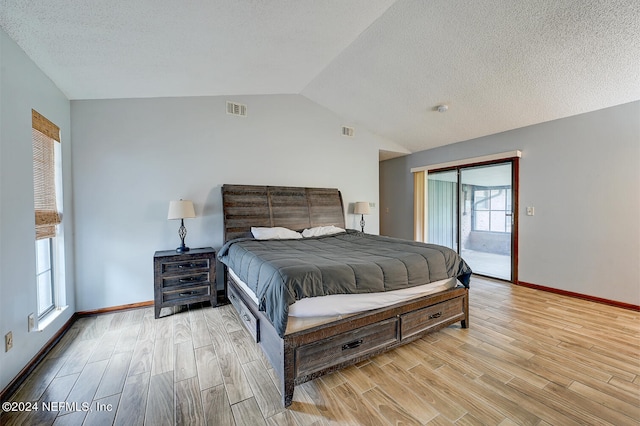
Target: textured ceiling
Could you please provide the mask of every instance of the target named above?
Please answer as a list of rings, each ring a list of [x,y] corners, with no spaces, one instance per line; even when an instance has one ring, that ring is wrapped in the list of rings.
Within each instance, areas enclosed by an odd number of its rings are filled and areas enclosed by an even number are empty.
[[[466,0],[236,0],[196,0],[180,2],[161,0],[0,0],[0,25],[70,99],[86,99],[292,93],[301,94],[342,116],[347,124],[363,127],[411,150],[416,151],[616,105],[640,99],[640,0],[486,0],[470,2]],[[433,108],[444,102],[450,110],[442,115]]]

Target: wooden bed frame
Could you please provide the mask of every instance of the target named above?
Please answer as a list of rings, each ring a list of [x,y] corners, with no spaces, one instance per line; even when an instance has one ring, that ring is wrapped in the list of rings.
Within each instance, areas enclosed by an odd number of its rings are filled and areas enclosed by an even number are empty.
[[[265,315],[235,281],[225,269],[227,295],[245,325],[272,365],[279,378],[283,405],[287,407],[291,404],[295,386],[346,366],[354,364],[460,321],[462,329],[469,327],[468,302],[468,288],[458,287],[383,308],[367,311],[328,323],[287,334],[282,339]],[[244,236],[251,236],[250,230],[252,226],[274,227],[280,226],[296,230],[325,225],[334,225],[345,229],[344,208],[341,194],[337,189],[235,185],[223,185],[222,189],[225,235],[225,241]]]

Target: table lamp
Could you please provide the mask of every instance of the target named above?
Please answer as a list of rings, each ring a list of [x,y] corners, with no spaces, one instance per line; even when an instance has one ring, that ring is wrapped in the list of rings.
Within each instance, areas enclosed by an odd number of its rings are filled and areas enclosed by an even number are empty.
[[[355,205],[354,210],[354,214],[361,214],[361,218],[360,223],[362,232],[364,232],[365,221],[364,220],[364,215],[366,215],[370,214],[369,202],[356,202]]]
[[[181,246],[176,249],[176,252],[181,253],[189,251],[189,247],[186,247],[184,241],[187,234],[187,231],[184,225],[184,218],[194,218],[196,217],[192,201],[188,200],[182,200],[176,201],[171,201],[170,203],[168,215],[168,220],[181,219],[181,224],[178,231],[178,234],[181,240]]]

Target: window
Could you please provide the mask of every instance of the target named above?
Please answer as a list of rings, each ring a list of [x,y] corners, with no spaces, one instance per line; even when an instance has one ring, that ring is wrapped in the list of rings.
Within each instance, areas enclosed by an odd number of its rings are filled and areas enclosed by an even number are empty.
[[[38,317],[41,318],[50,312],[55,308],[54,297],[54,284],[52,254],[52,238],[36,240],[36,261],[37,273]]]
[[[34,196],[35,224],[36,236],[35,247],[36,251],[37,309],[39,320],[55,309],[56,303],[57,276],[56,265],[61,264],[55,260],[63,257],[57,254],[62,248],[58,236],[58,228],[62,218],[61,176],[60,159],[60,131],[58,127],[36,111],[32,110],[32,129]]]
[[[473,187],[473,227],[473,231],[480,231],[503,232],[507,233],[511,232],[511,188],[492,187],[488,188],[477,187]]]

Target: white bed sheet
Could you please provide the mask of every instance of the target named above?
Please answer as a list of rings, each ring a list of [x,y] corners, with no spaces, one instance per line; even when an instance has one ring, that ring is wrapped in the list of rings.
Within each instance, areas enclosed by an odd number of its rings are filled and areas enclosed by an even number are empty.
[[[455,287],[458,283],[455,277],[414,287],[378,293],[342,294],[304,298],[289,306],[289,316],[286,334],[296,331],[325,323],[361,312],[388,306]],[[258,299],[252,290],[229,268],[228,272],[257,306]]]

